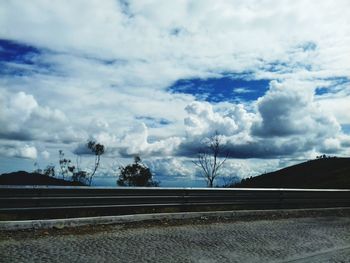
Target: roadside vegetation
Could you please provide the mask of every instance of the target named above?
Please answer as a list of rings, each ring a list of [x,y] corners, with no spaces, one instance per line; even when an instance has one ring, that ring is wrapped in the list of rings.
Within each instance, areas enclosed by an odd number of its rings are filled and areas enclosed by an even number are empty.
[[[149,168],[144,164],[139,156],[135,156],[134,159],[134,163],[124,166],[119,167],[120,172],[119,177],[117,181],[117,185],[120,186],[138,186],[155,187],[159,186],[159,182],[154,180],[151,172]]]
[[[203,179],[207,183],[207,187],[248,188],[329,188],[350,189],[350,158],[343,158],[324,155],[317,156],[316,159],[295,165],[273,172],[267,173],[254,177],[240,179],[234,174],[224,177],[221,173],[228,156],[222,144],[220,135],[216,131],[213,136],[203,141],[197,156],[193,161]],[[32,173],[21,171],[0,175],[0,185],[58,185],[91,186],[93,179],[97,172],[100,165],[101,159],[106,150],[105,146],[95,141],[88,141],[86,146],[94,157],[94,162],[90,169],[82,169],[79,164],[78,157],[74,165],[72,160],[66,157],[64,152],[60,149],[57,169],[53,164],[47,165],[44,169],[40,169],[38,163],[34,163],[35,169]],[[123,187],[158,187],[161,182],[156,180],[150,169],[142,161],[140,156],[135,155],[133,163],[119,167],[119,174],[116,175],[116,185]],[[222,181],[223,185],[219,185],[217,181]]]

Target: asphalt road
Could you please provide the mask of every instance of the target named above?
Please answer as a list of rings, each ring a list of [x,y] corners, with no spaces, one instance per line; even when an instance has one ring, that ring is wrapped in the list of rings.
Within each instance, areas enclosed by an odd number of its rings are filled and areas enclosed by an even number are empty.
[[[191,223],[184,225],[151,224],[132,227],[119,225],[96,228],[92,231],[42,231],[38,233],[24,232],[26,234],[2,235],[0,239],[0,262],[100,262],[197,262],[310,262],[350,262],[350,217],[327,217],[299,218],[229,222]]]

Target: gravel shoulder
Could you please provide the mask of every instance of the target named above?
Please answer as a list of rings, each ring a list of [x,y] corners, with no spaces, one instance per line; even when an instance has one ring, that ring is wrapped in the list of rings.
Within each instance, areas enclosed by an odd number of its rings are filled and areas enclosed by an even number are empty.
[[[165,220],[113,225],[88,226],[76,228],[40,230],[12,231],[0,232],[0,262],[350,262],[350,217],[348,213],[335,212],[332,214],[314,214],[294,216],[290,214],[284,217],[270,215],[264,218],[241,218],[237,219],[227,218],[202,218],[180,221]]]

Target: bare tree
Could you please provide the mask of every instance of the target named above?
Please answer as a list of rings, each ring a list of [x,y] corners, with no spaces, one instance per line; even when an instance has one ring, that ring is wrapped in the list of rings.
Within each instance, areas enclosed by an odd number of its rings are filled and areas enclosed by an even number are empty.
[[[193,161],[194,164],[201,169],[201,172],[207,183],[208,188],[213,186],[214,181],[218,175],[220,170],[228,157],[227,153],[223,158],[219,158],[222,153],[222,146],[220,138],[218,132],[214,132],[216,133],[211,137],[210,137],[206,143],[207,144],[205,148],[199,152],[198,156],[196,161]]]

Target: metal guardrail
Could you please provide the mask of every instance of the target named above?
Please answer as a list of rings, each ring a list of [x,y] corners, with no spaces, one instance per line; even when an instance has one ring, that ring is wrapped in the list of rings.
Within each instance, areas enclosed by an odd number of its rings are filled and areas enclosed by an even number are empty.
[[[326,189],[265,189],[229,188],[142,188],[83,187],[25,186],[0,186],[0,218],[23,218],[27,219],[40,218],[72,217],[78,215],[109,215],[164,211],[168,209],[177,209],[177,211],[200,211],[208,208],[221,210],[228,209],[272,209],[350,207],[350,190]]]

